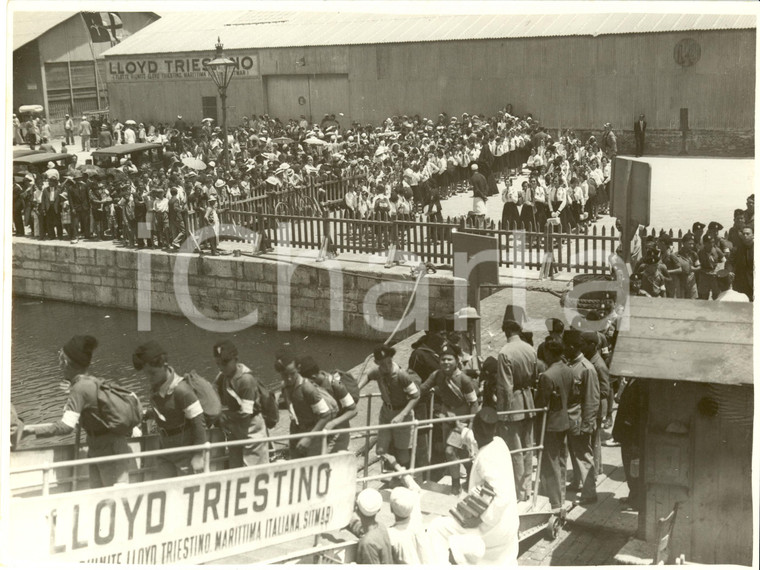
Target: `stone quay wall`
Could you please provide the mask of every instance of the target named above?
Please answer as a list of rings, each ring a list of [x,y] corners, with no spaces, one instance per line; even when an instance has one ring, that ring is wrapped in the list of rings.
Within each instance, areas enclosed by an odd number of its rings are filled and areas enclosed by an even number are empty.
[[[382,265],[337,260],[316,263],[313,258],[293,258],[295,262],[240,256],[211,257],[186,254],[172,254],[154,250],[119,250],[86,243],[41,242],[26,238],[13,238],[12,275],[13,294],[138,311],[138,300],[150,298],[150,311],[188,317],[186,308],[194,306],[198,313],[219,323],[243,318],[257,310],[256,325],[283,330],[311,331],[376,340],[386,340],[404,311],[416,283],[406,267],[384,270]],[[416,315],[444,316],[454,311],[454,286],[450,273],[430,274],[421,281],[413,307]],[[399,340],[423,329],[410,319],[411,323],[402,326],[394,338]],[[177,282],[175,273],[187,275],[186,288]],[[374,313],[365,311],[367,301],[376,306]],[[150,295],[138,295],[138,286]]]
[[[696,129],[687,131],[685,144],[687,155],[692,156],[741,158],[754,156],[754,130],[700,130]],[[648,128],[645,137],[645,156],[680,156],[683,146],[683,137],[680,130],[657,130]],[[635,155],[635,138],[633,130],[620,130],[616,128],[615,133],[619,155]],[[585,142],[593,134],[599,143],[602,137],[602,131],[591,131],[583,129],[573,129],[580,140]]]

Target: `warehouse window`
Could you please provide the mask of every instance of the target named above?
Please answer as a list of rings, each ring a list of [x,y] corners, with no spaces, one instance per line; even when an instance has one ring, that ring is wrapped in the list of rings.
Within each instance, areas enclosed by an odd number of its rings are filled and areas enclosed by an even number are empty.
[[[211,118],[218,122],[217,111],[217,97],[202,97],[202,112],[203,118]]]

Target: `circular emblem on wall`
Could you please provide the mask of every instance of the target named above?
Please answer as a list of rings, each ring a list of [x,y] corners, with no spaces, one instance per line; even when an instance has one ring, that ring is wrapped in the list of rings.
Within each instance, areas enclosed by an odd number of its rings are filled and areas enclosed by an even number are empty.
[[[299,96],[298,101],[299,105],[303,106],[304,105],[306,104],[306,100],[304,96]]]
[[[697,41],[691,38],[684,38],[675,45],[674,52],[674,59],[677,64],[683,67],[688,67],[692,66],[698,62],[701,56],[701,46]]]

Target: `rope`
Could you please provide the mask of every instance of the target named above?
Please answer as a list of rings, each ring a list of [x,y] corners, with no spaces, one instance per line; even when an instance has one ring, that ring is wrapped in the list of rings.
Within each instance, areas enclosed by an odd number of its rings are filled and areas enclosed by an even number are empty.
[[[401,317],[398,321],[396,326],[384,343],[385,344],[389,344],[397,332],[401,324],[407,315],[414,299],[418,288],[423,277],[427,275],[427,271],[421,268],[416,280],[414,287]],[[374,355],[370,354],[364,359],[362,368],[357,378],[358,382],[363,376],[370,359]]]

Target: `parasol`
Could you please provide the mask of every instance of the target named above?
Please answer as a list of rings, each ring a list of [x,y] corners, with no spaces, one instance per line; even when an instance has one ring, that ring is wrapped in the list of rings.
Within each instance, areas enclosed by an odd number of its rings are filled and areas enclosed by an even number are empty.
[[[325,146],[329,144],[325,141],[315,137],[310,137],[304,140],[304,142],[308,144],[314,145]]]
[[[205,118],[200,122],[214,122],[215,120],[216,119],[210,118]]]
[[[272,143],[273,142],[277,144],[289,144],[294,142],[294,140],[290,138],[286,137],[277,137],[272,139]]]
[[[130,120],[125,121],[125,125],[136,125],[136,123],[135,121],[130,119]]]
[[[264,181],[272,185],[279,186],[283,183],[279,179],[274,176],[270,176]]]
[[[203,170],[206,168],[206,164],[202,161],[194,157],[186,157],[182,159],[182,163],[192,169],[197,170]]]
[[[84,164],[76,167],[76,169],[85,174],[96,176],[104,176],[105,174],[104,169],[100,167],[93,164]]]

